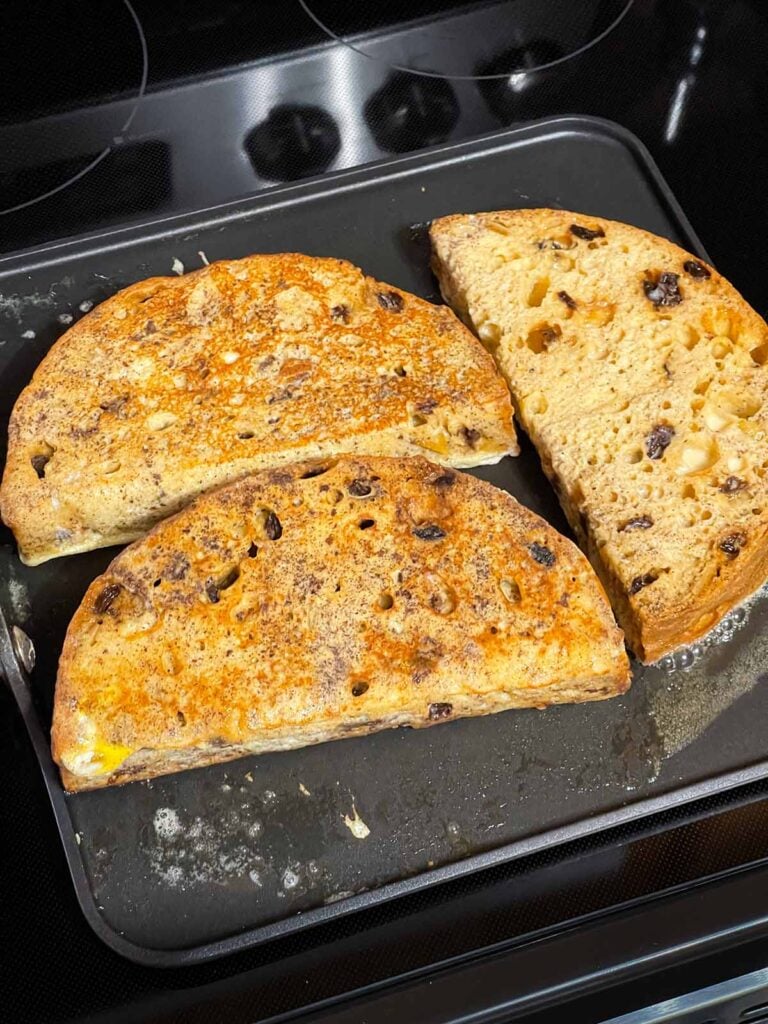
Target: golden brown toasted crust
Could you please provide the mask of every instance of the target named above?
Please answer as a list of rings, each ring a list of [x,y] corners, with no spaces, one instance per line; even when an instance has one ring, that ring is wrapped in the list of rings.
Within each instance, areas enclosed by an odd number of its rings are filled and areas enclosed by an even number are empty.
[[[8,458],[0,492],[0,511],[17,538],[23,561],[34,565],[51,557],[131,541],[201,492],[252,472],[303,458],[345,453],[394,455],[426,453],[444,465],[475,466],[517,451],[508,389],[486,352],[450,311],[367,277],[346,261],[280,253],[217,263],[184,277],[154,278],[131,286],[100,305],[57,340],[18,399],[10,421]]]
[[[137,779],[262,751],[284,749],[405,724],[415,726],[510,708],[599,699],[623,692],[629,685],[628,664],[621,637],[600,584],[580,551],[537,516],[488,483],[417,458],[343,457],[321,463],[302,463],[252,476],[203,496],[121,553],[90,587],[67,632],[57,680],[52,737],[54,755],[68,790],[84,789]]]
[[[602,578],[631,648],[647,662],[707,633],[728,610],[758,588],[768,574],[768,484],[765,439],[768,434],[768,327],[732,286],[711,267],[666,240],[622,223],[565,211],[519,210],[443,218],[432,226],[434,265],[444,296],[490,347],[512,390],[517,413],[536,446],[576,534]]]

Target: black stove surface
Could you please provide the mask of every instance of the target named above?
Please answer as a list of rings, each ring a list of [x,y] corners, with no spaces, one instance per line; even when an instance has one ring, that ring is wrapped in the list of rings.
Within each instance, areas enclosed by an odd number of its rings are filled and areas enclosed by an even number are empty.
[[[768,159],[768,10],[761,0],[525,0],[455,4],[423,1],[341,4],[325,0],[163,0],[42,0],[34,4],[5,3],[0,9],[0,253],[236,199],[263,188],[551,114],[584,113],[612,118],[636,133],[650,150],[714,261],[764,316],[768,311],[768,251],[765,246],[764,170]],[[761,861],[768,856],[768,789],[761,785],[660,820],[540,856],[207,966],[161,973],[122,962],[93,936],[77,905],[36,765],[10,696],[0,687],[0,818],[4,826],[0,855],[0,990],[7,1019],[19,1022],[199,1020],[256,1021],[504,942],[625,902]]]
[[[760,0],[548,0],[507,0],[473,3],[404,2],[340,4],[332,0],[286,0],[281,4],[238,0],[45,0],[35,5],[5,4],[0,11],[0,67],[4,68],[0,109],[0,250],[5,252],[124,222],[214,205],[277,184],[554,113],[586,113],[617,119],[648,145],[708,248],[758,307],[768,258],[755,250],[744,260],[768,145],[765,53],[768,25]]]

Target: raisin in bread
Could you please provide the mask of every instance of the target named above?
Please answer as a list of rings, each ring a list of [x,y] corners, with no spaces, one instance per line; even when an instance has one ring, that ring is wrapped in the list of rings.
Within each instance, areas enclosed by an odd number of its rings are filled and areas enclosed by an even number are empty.
[[[768,328],[735,289],[711,267],[664,239],[623,224],[581,214],[544,209],[445,217],[431,226],[434,266],[445,298],[485,342],[508,381],[520,420],[533,440],[577,536],[601,576],[633,651],[647,662],[706,633],[733,606],[755,590],[768,574],[767,528]]]
[[[0,494],[2,518],[15,534],[23,560],[32,565],[56,556],[131,541],[201,492],[254,471],[304,458],[348,452],[389,455],[424,454],[447,465],[465,467],[491,462],[517,450],[508,391],[490,356],[449,310],[372,279],[346,261],[278,253],[220,262],[183,277],[155,278],[135,284],[107,300],[65,333],[48,353],[16,403],[10,422],[8,456]]]
[[[68,789],[86,789],[271,750],[285,749],[401,725],[421,726],[508,709],[605,698],[625,691],[630,681],[624,644],[599,581],[579,549],[533,513],[488,483],[416,458],[344,458],[323,463],[303,463],[253,476],[202,497],[121,553],[90,587],[69,628],[59,666],[53,722],[53,749]]]

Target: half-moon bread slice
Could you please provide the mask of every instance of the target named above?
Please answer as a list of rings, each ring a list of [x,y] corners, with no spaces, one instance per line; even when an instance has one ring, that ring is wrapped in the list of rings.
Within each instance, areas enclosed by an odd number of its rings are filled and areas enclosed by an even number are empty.
[[[60,662],[53,719],[53,752],[68,790],[88,789],[268,751],[280,750],[402,725],[420,726],[507,709],[594,700],[622,693],[629,685],[628,659],[604,592],[583,554],[542,519],[490,484],[418,458],[340,458],[335,461],[302,463],[252,476],[205,495],[122,552],[88,590],[69,628]]]
[[[668,241],[631,226],[592,216],[556,210],[521,210],[442,218],[432,225],[434,264],[444,296],[490,347],[510,385],[517,412],[559,494],[570,523],[601,577],[632,649],[647,662],[705,634],[730,609],[757,589],[768,575],[768,326],[725,279],[707,264]]]
[[[61,555],[132,541],[201,492],[247,474],[299,459],[344,453],[392,455],[425,454],[446,465],[468,467],[517,453],[509,393],[491,358],[452,312],[370,278],[346,261],[280,253],[217,263],[183,277],[154,278],[126,288],[84,317],[56,342],[19,398],[10,421],[8,458],[0,494],[2,517],[15,533],[23,560],[31,565]]]

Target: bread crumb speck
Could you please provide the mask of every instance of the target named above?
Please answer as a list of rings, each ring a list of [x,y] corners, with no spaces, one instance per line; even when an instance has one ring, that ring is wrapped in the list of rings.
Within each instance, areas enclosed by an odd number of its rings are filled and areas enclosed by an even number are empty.
[[[370,829],[360,816],[353,800],[352,809],[352,816],[345,815],[343,819],[345,825],[356,839],[364,840],[370,835]]]
[[[176,257],[172,261],[171,268],[172,272],[180,276],[184,274],[185,270],[184,265],[181,260]]]
[[[308,797],[311,796],[311,792],[304,784],[300,782],[299,785],[299,791],[304,795]]]

